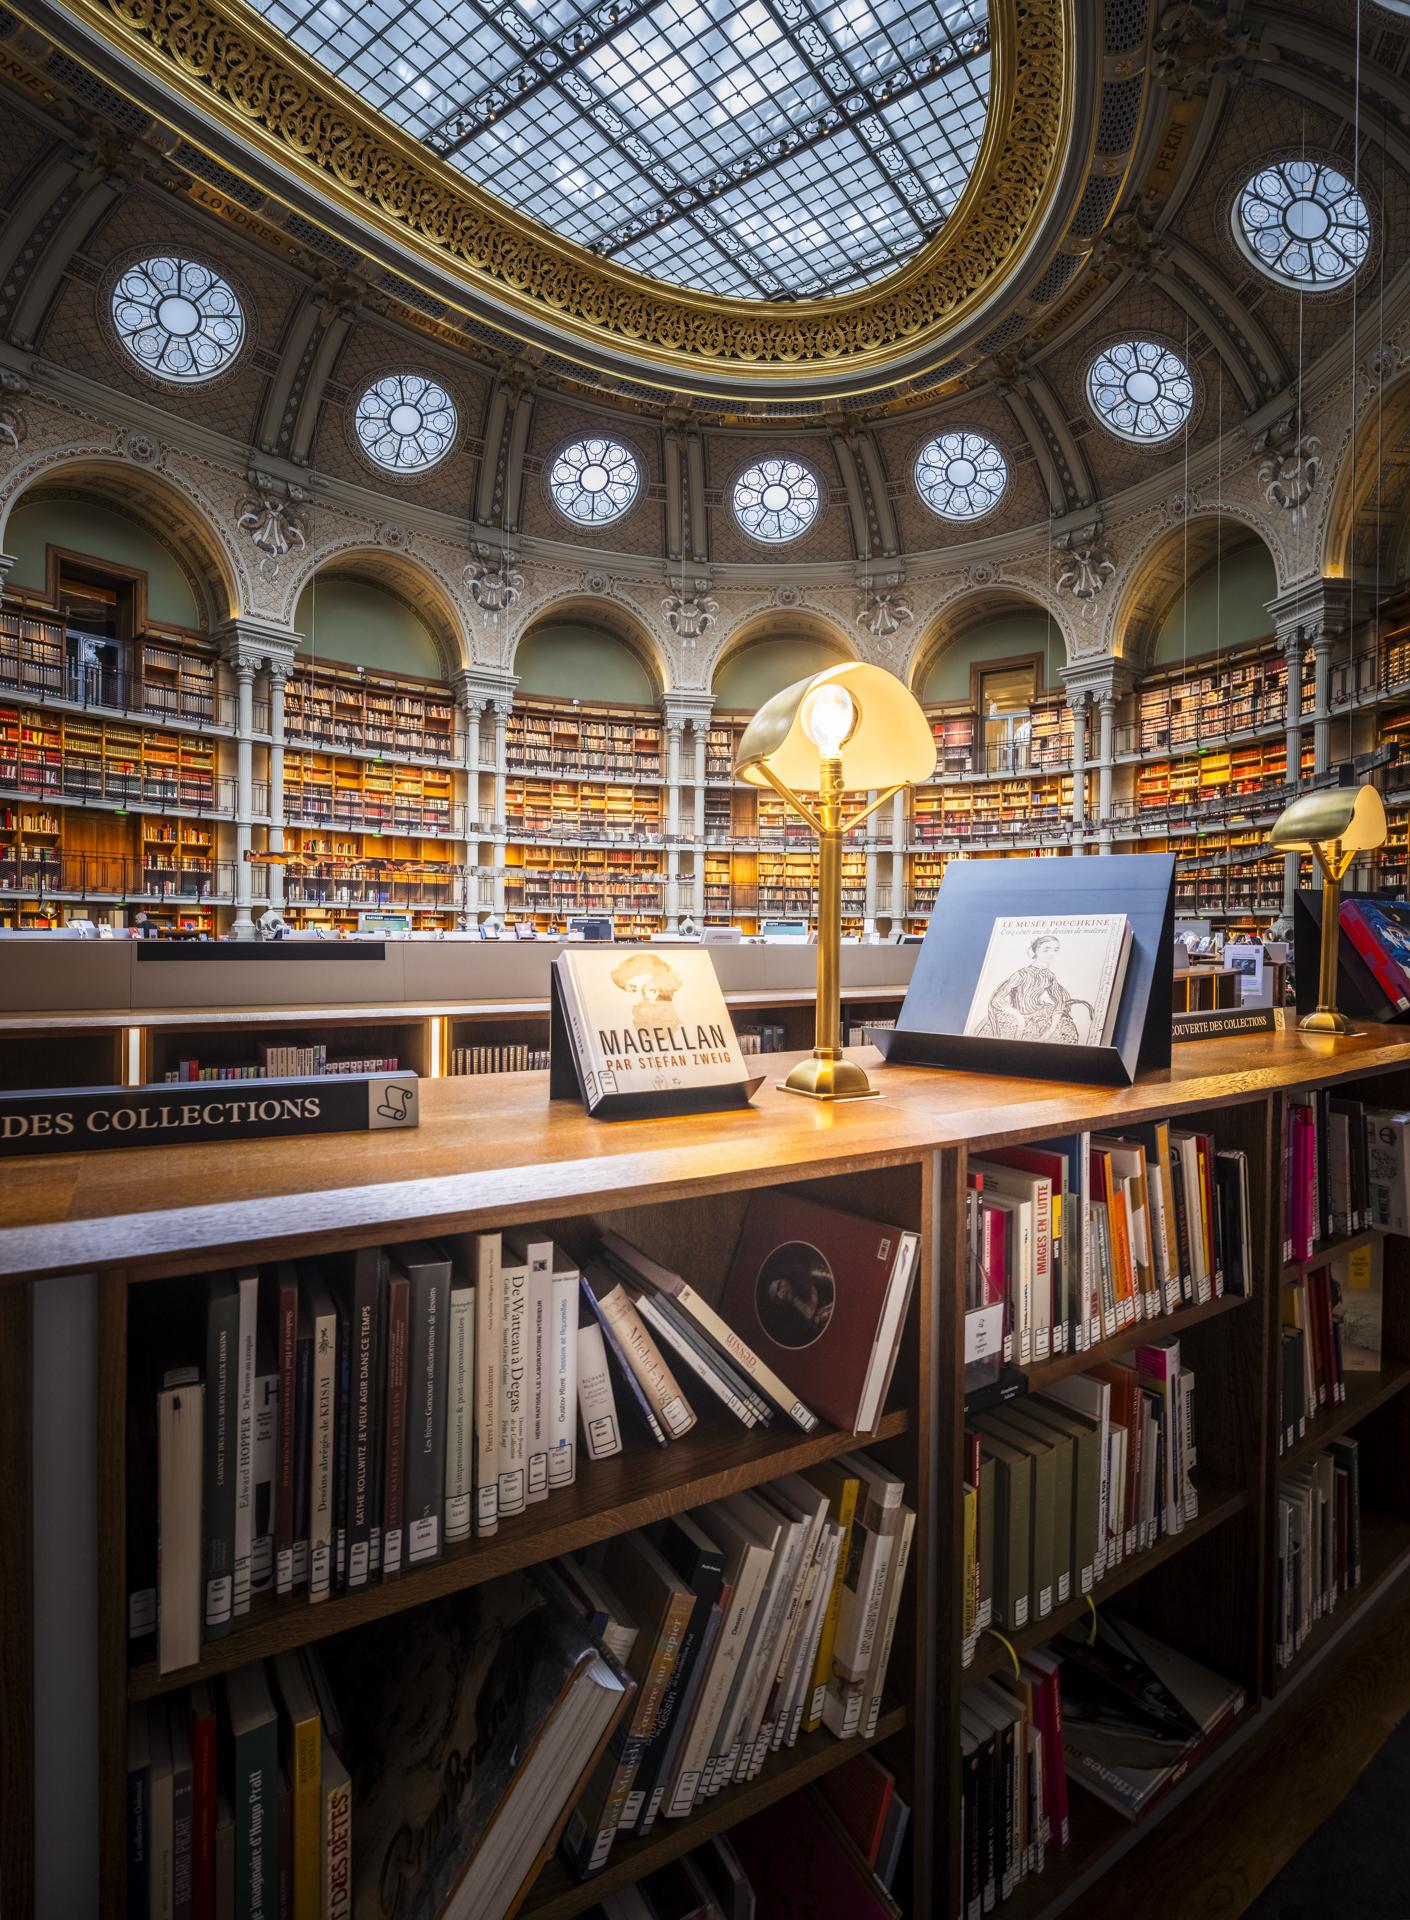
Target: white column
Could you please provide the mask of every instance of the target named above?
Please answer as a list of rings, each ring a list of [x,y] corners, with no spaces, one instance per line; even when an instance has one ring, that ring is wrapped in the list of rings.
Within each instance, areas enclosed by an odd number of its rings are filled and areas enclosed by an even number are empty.
[[[1314,640],[1314,771],[1320,773],[1328,771],[1331,765],[1331,728],[1330,677],[1333,636],[1324,630],[1320,630]]]
[[[680,883],[679,878],[680,852],[678,843],[680,827],[680,754],[681,734],[684,723],[680,716],[668,713],[663,720],[667,749],[666,780],[667,820],[665,911],[669,929],[673,931],[677,928],[680,916]]]
[[[866,834],[864,920],[874,924],[877,915],[880,857],[878,824],[873,814],[861,830]],[[870,790],[867,795],[868,804],[876,799],[875,790]]]
[[[705,910],[705,827],[706,723],[697,718],[692,721],[693,836],[695,844],[692,890],[692,912],[698,926],[703,926]]]
[[[1111,823],[1113,778],[1115,691],[1108,689],[1097,694],[1099,727],[1099,853],[1108,854],[1112,851],[1112,832]]]
[[[1078,855],[1085,854],[1085,835],[1087,819],[1087,789],[1086,776],[1087,754],[1087,726],[1089,694],[1084,690],[1069,693],[1068,700],[1073,717],[1073,744],[1072,767],[1073,791],[1072,814],[1074,829],[1073,852]]]
[[[907,797],[904,791],[895,796],[892,804],[891,859],[891,914],[893,923],[901,923],[906,916],[908,904],[906,894],[906,869]]]
[[[479,819],[481,778],[482,722],[486,701],[462,695],[460,702],[463,718],[463,763],[465,775],[465,801],[466,815],[465,838],[467,868],[473,869],[482,864]],[[467,876],[465,905],[468,913],[475,915],[480,903],[479,878],[470,872]]]
[[[1283,636],[1285,671],[1285,716],[1286,778],[1293,792],[1301,785],[1301,716],[1303,634],[1301,624]],[[1290,852],[1284,859],[1283,908],[1285,915],[1292,916],[1295,910],[1301,863],[1300,856]]]
[[[267,664],[270,707],[269,800],[269,820],[268,844],[271,851],[282,852],[285,848],[285,816],[284,761],[286,738],[285,713],[285,689],[291,668],[287,662],[271,660]],[[276,862],[269,865],[269,891],[271,906],[276,910],[282,910],[285,897],[285,868]]]
[[[255,937],[251,910],[252,894],[252,869],[245,856],[252,848],[252,812],[253,686],[256,670],[255,659],[241,655],[234,664],[237,684],[236,744],[237,748],[236,789],[236,826],[235,915],[232,930],[235,939],[251,940]]]
[[[508,698],[497,698],[493,701],[494,721],[494,816],[493,827],[496,871],[493,883],[493,911],[498,918],[505,912],[506,885],[504,872],[506,832],[507,725],[512,703]]]

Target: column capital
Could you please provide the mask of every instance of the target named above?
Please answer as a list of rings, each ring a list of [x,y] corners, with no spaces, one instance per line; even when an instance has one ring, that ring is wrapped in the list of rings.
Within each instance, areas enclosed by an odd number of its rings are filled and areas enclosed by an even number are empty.
[[[1351,623],[1352,582],[1346,579],[1313,577],[1295,584],[1264,604],[1273,622],[1275,636],[1285,653],[1299,653],[1308,646],[1331,646],[1348,631]]]
[[[493,704],[497,712],[502,701],[507,709],[518,683],[516,676],[502,670],[477,666],[459,668],[451,677],[452,690],[459,705],[467,712],[473,703],[482,713]]]
[[[283,666],[285,679],[294,668],[296,652],[303,640],[303,635],[280,624],[249,615],[237,615],[216,628],[213,635],[220,657],[229,666],[239,671],[247,660],[255,671],[266,664]]]
[[[1075,708],[1079,700],[1113,703],[1133,690],[1136,676],[1130,661],[1112,657],[1079,662],[1059,668],[1069,705]]]

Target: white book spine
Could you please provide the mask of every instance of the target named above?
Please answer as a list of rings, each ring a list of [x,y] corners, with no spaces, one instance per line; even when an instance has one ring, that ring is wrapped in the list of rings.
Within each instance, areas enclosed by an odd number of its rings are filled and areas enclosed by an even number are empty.
[[[552,1273],[549,1302],[550,1346],[547,1476],[550,1489],[573,1484],[576,1477],[576,1430],[578,1353],[577,1320],[579,1285],[577,1269],[564,1269]]]
[[[258,1272],[245,1272],[239,1276],[239,1327],[236,1358],[237,1373],[236,1398],[234,1611],[237,1616],[250,1611],[254,1524],[255,1375],[258,1292]]]
[[[531,1392],[530,1369],[531,1326],[528,1265],[504,1260],[500,1270],[501,1296],[500,1391],[501,1416],[499,1426],[498,1505],[501,1518],[521,1514],[526,1510],[528,1495],[527,1475],[528,1407]]]
[[[158,1396],[158,1638],[159,1670],[165,1674],[200,1660],[202,1612],[202,1566],[201,1521],[204,1403],[204,1387],[195,1381],[164,1389]]]
[[[643,1292],[635,1303],[639,1314],[656,1339],[672,1350],[676,1355],[728,1408],[747,1428],[757,1424],[757,1416],[744,1403],[723,1378],[710,1369],[668,1317],[660,1312],[650,1294]]]
[[[487,1232],[476,1237],[476,1285],[474,1430],[475,1436],[474,1484],[474,1528],[477,1535],[486,1536],[497,1531],[501,1352],[500,1312],[502,1304],[500,1235]]]
[[[588,1459],[603,1459],[622,1451],[621,1431],[601,1328],[595,1322],[579,1327],[577,1337],[578,1357],[577,1379],[579,1412],[584,1446]]]
[[[914,1509],[904,1509],[887,1583],[881,1632],[869,1670],[870,1696],[864,1711],[861,1730],[865,1738],[874,1738],[878,1726],[885,1680],[891,1652],[916,1522]]]
[[[702,1792],[706,1766],[714,1749],[715,1738],[760,1601],[770,1557],[763,1545],[752,1545],[746,1549],[699,1698],[697,1708],[672,1779],[664,1811],[666,1818],[682,1818],[691,1812]]]
[[[446,1543],[461,1541],[471,1537],[474,1499],[473,1468],[474,1365],[476,1290],[472,1287],[457,1287],[451,1291],[448,1330],[447,1417],[445,1472],[444,1529]]]
[[[553,1250],[552,1241],[530,1241],[525,1249],[528,1272],[528,1308],[529,1376],[527,1400],[527,1499],[533,1503],[548,1497],[548,1440],[550,1380],[550,1326]]]

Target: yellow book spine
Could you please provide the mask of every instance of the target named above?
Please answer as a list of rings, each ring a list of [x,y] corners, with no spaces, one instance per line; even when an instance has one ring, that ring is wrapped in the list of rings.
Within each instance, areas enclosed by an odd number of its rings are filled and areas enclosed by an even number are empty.
[[[978,1490],[966,1484],[963,1497],[963,1543],[964,1565],[963,1614],[963,1638],[968,1642],[976,1631],[978,1599]]]
[[[842,1526],[842,1537],[812,1675],[809,1709],[802,1724],[802,1732],[812,1732],[821,1724],[823,1705],[840,1614],[853,1527],[860,1486],[859,1480],[849,1476],[843,1480],[833,1508],[833,1518]]]
[[[321,1920],[323,1881],[322,1868],[323,1808],[321,1802],[321,1723],[317,1718],[300,1723],[293,1730],[293,1791],[294,1829],[293,1869],[294,1920]]]

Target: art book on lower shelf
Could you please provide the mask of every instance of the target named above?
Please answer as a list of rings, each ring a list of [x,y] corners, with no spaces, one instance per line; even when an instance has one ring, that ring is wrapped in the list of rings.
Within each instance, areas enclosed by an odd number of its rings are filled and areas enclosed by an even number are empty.
[[[995,919],[964,1028],[965,1035],[1047,1044],[1109,1045],[1115,1027],[1132,944],[1131,924],[1124,914],[1005,916]]]
[[[414,1634],[395,1616],[331,1644],[330,1677],[345,1708],[357,1827],[353,1913],[361,1920],[384,1914],[383,1888],[396,1887],[398,1920],[476,1920],[513,1913],[550,1849],[634,1688],[580,1620],[552,1601],[531,1574],[516,1574],[429,1605],[418,1612]]]

